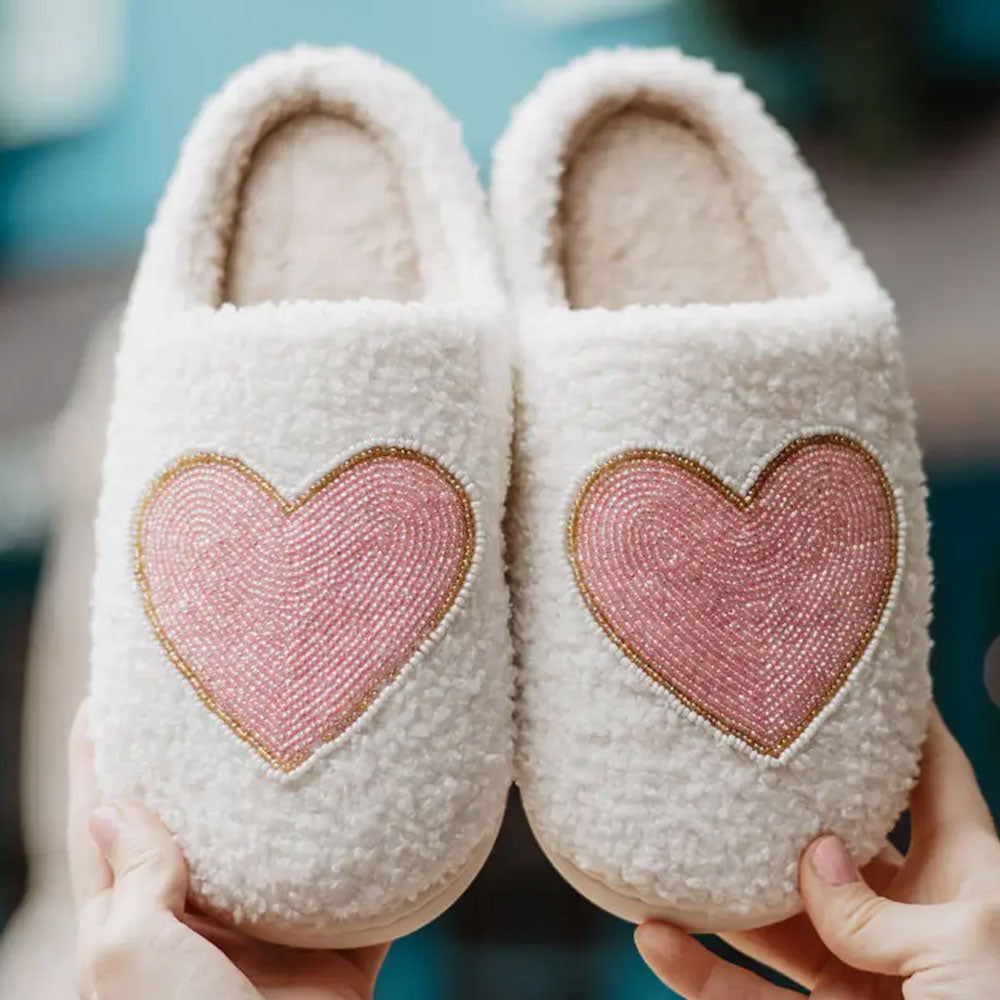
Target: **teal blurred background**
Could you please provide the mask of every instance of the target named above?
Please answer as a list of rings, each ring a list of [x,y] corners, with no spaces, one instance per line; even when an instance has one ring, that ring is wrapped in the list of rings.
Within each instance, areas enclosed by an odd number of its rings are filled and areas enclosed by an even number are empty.
[[[677,45],[743,74],[805,145],[837,209],[899,303],[929,474],[937,581],[934,669],[938,703],[973,758],[994,810],[1000,810],[1000,713],[983,684],[987,648],[1000,633],[1000,360],[995,319],[1000,307],[1000,5],[992,0],[675,0],[96,0],[0,0],[0,750],[0,928],[25,891],[28,857],[39,868],[45,854],[22,836],[22,814],[46,794],[44,771],[30,765],[22,782],[19,747],[34,740],[37,711],[22,726],[22,704],[42,639],[29,633],[31,611],[58,504],[46,467],[49,431],[65,402],[95,325],[122,299],[157,198],[174,165],[178,145],[199,105],[233,70],[267,50],[303,41],[363,46],[412,70],[463,121],[467,141],[488,180],[489,151],[514,104],[546,70],[596,45]],[[630,929],[581,902],[550,872],[531,840],[514,802],[495,856],[468,895],[436,924],[393,947],[377,994],[386,1000],[455,997],[666,998],[633,952]],[[30,940],[0,948],[0,981]],[[99,451],[100,428],[91,426],[81,448]],[[1000,650],[991,677],[1000,698]]]
[[[510,108],[546,70],[596,45],[676,45],[747,75],[775,112],[792,124],[802,124],[834,104],[847,131],[871,127],[873,143],[898,138],[913,108],[907,106],[905,60],[921,55],[920,73],[936,77],[993,80],[1000,66],[1000,6],[990,0],[937,0],[827,4],[680,2],[608,2],[604,8],[647,8],[633,16],[599,17],[600,2],[580,3],[589,16],[572,17],[572,0],[551,4],[521,0],[286,0],[145,0],[129,4],[119,29],[123,35],[122,78],[101,117],[81,134],[6,152],[0,177],[0,250],[8,267],[23,270],[133,252],[174,162],[178,144],[200,104],[234,70],[267,50],[305,41],[366,47],[409,69],[422,79],[465,125],[467,144],[484,168]],[[731,27],[758,25],[753,48],[732,35]],[[801,13],[803,7],[834,11],[817,25]],[[898,42],[903,32],[912,33],[904,50]],[[828,79],[843,64],[843,79]]]

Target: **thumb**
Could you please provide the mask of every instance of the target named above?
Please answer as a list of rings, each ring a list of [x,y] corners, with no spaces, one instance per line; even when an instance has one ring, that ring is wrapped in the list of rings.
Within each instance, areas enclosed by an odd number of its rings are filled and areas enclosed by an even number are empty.
[[[891,976],[905,976],[920,957],[934,948],[936,926],[939,934],[941,916],[938,907],[897,903],[876,894],[862,878],[841,839],[833,835],[825,835],[816,839],[805,851],[800,867],[800,889],[807,913],[822,941],[839,960],[856,969]]]
[[[128,898],[133,904],[164,907],[176,915],[183,912],[187,889],[187,870],[179,848],[172,836],[155,815],[142,807],[131,803],[111,803],[100,807],[92,814],[89,823],[89,832],[114,873],[114,900]]]

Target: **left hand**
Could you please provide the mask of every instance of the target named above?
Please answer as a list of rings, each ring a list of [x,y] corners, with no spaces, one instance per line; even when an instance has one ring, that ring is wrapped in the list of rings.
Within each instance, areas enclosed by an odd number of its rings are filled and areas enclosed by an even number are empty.
[[[210,997],[214,1000],[370,1000],[387,945],[347,951],[306,951],[263,943],[219,924],[187,906],[188,874],[177,843],[156,816],[137,804],[128,802],[100,805],[94,773],[92,748],[86,733],[85,712],[80,709],[70,739],[71,788],[68,846],[79,924],[78,975],[80,996],[86,1000],[185,1000],[195,997]]]

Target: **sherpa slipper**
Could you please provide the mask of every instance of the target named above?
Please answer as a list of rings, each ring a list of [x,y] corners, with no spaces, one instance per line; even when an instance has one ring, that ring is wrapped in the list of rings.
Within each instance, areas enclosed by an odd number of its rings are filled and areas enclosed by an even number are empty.
[[[595,52],[546,78],[516,112],[495,156],[493,206],[519,317],[517,439],[509,544],[520,678],[518,779],[536,836],[562,875],[593,901],[632,921],[654,916],[713,931],[766,924],[797,910],[796,861],[811,837],[826,829],[842,834],[859,863],[872,858],[904,805],[917,765],[928,709],[928,567],[923,480],[891,303],[833,218],[788,138],[735,79],[671,50]]]
[[[344,947],[391,939],[432,919],[459,895],[484,861],[497,831],[509,782],[512,682],[499,526],[507,475],[510,412],[505,310],[483,197],[457,126],[426,90],[404,72],[358,51],[303,48],[267,57],[237,75],[207,104],[186,143],[148,239],[124,322],[97,529],[91,720],[103,793],[140,798],[159,814],[185,850],[196,904],[260,937],[295,945]]]

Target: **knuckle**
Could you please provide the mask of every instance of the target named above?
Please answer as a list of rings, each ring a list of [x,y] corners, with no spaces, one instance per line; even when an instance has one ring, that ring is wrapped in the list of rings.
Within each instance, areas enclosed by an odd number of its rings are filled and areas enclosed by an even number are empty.
[[[171,873],[171,867],[169,861],[156,847],[149,845],[131,847],[117,867],[116,878],[121,879],[137,875],[142,875],[160,879],[168,878]]]
[[[978,900],[968,905],[962,917],[957,923],[956,930],[962,940],[994,948],[1000,945],[1000,899]]]
[[[92,990],[97,991],[121,980],[126,974],[132,962],[135,950],[134,938],[129,928],[115,922],[111,922],[103,928],[83,957],[81,972],[81,979],[89,983]]]
[[[847,936],[855,939],[867,936],[884,910],[886,904],[884,900],[877,896],[866,894],[858,894],[845,902],[843,921],[844,931]]]

